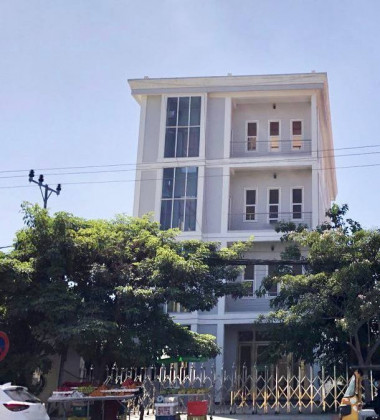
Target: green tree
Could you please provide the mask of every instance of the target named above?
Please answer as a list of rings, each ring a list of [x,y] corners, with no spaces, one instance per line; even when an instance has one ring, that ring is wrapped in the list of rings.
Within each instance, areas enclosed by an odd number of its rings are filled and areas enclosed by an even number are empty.
[[[347,363],[363,366],[379,363],[380,336],[380,230],[363,230],[358,223],[344,217],[348,209],[346,205],[341,208],[335,205],[327,214],[331,221],[312,231],[301,229],[297,232],[286,232],[286,242],[292,246],[286,250],[294,255],[305,259],[305,274],[295,275],[289,272],[281,273],[281,266],[273,277],[265,279],[263,287],[268,288],[274,283],[280,283],[281,287],[278,296],[271,301],[272,312],[261,321],[271,324],[275,341],[276,357],[285,352],[291,352],[298,358],[310,362],[318,360],[323,363]],[[307,257],[301,257],[301,248],[307,249]]]
[[[112,220],[85,220],[63,212],[52,216],[37,206],[24,205],[24,219],[26,227],[17,233],[14,251],[0,257],[0,328],[9,332],[12,346],[9,355],[0,365],[0,377],[27,383],[33,371],[38,367],[45,373],[49,368],[49,355],[56,353],[63,354],[71,345],[87,361],[93,363],[99,380],[107,365],[116,361],[120,364],[143,364],[152,363],[164,354],[171,356],[185,355],[215,357],[219,351],[213,336],[196,334],[177,324],[164,312],[163,307],[169,301],[177,302],[190,311],[210,309],[216,305],[218,298],[227,294],[237,297],[244,296],[245,289],[234,281],[240,271],[239,267],[229,266],[227,262],[241,256],[248,245],[236,244],[227,249],[220,249],[218,244],[195,240],[178,241],[178,230],[161,231],[158,224],[145,217],[141,219],[119,216]],[[22,366],[23,351],[29,355],[27,366]]]

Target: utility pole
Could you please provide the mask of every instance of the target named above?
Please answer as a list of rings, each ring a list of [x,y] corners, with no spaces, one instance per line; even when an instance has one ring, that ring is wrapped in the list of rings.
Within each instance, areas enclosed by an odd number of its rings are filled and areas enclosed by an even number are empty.
[[[36,184],[40,187],[40,189],[44,204],[44,209],[48,208],[47,207],[47,202],[49,198],[53,192],[58,196],[60,194],[61,190],[61,184],[57,185],[56,189],[51,188],[47,185],[49,184],[44,184],[44,178],[43,174],[40,174],[40,175],[37,182],[33,179],[35,175],[34,170],[30,170],[29,175],[29,182],[32,182]]]

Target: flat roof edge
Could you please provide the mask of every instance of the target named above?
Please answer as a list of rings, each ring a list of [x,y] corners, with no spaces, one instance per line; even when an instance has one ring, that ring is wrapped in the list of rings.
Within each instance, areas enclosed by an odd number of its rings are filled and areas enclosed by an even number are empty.
[[[169,78],[153,78],[129,79],[128,82],[132,90],[137,89],[177,88],[192,87],[207,87],[211,89],[218,86],[231,87],[245,87],[248,85],[275,85],[300,84],[327,83],[327,73],[296,73],[294,74],[260,75],[232,76],[219,76],[197,77]]]

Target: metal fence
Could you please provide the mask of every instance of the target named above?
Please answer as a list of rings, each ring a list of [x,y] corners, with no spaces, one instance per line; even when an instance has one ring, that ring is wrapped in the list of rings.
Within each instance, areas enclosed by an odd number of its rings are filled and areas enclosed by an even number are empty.
[[[143,389],[142,401],[147,412],[154,412],[154,403],[157,396],[166,388],[172,388],[184,391],[191,389],[205,388],[209,390],[207,396],[211,413],[224,414],[313,413],[330,412],[337,412],[348,381],[348,373],[339,376],[335,368],[329,374],[322,366],[316,375],[313,368],[300,366],[296,374],[289,368],[274,366],[269,367],[245,366],[238,370],[234,365],[230,370],[223,369],[218,372],[211,366],[194,363],[188,364],[141,368],[120,368],[115,364],[111,369],[107,369],[107,382],[111,383],[120,384],[128,378],[141,381]],[[186,393],[179,401],[185,409],[186,403]]]

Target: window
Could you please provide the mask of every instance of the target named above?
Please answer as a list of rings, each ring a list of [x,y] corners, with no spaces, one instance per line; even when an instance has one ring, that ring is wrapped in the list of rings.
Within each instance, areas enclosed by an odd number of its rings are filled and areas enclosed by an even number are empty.
[[[244,271],[244,278],[243,282],[244,284],[249,286],[250,293],[245,297],[254,297],[255,289],[255,266],[253,265],[246,265]]]
[[[278,292],[278,287],[277,283],[275,284],[273,284],[271,288],[268,291],[267,289],[267,294],[270,298],[271,297],[277,296]],[[268,277],[275,276],[277,271],[277,267],[274,265],[268,265]]]
[[[256,190],[245,190],[245,221],[252,221],[256,220]]]
[[[279,219],[279,197],[280,193],[279,189],[270,189],[269,192],[269,221],[270,223],[274,223],[278,221]]]
[[[294,120],[292,121],[291,122],[291,128],[292,144],[292,148],[295,149],[301,149],[302,145],[302,139],[303,135],[302,130],[302,121],[298,120]]]
[[[303,192],[302,188],[293,188],[292,191],[292,219],[297,220],[302,219],[302,206]]]
[[[161,214],[160,221],[162,229],[179,228],[184,231],[196,231],[197,186],[198,178],[198,167],[181,167],[179,168],[165,168],[163,172],[162,197],[161,204]]]
[[[176,313],[185,312],[189,312],[184,306],[177,302],[171,301],[170,300],[167,304],[167,312],[170,313]]]
[[[257,122],[247,122],[247,151],[256,151],[257,145]]]
[[[195,157],[199,156],[200,125],[201,97],[172,97],[168,98],[167,103],[166,124],[164,157],[168,158],[173,157]]]
[[[278,151],[279,150],[280,132],[280,122],[278,121],[270,121],[269,124],[269,144],[270,150],[274,151]]]

